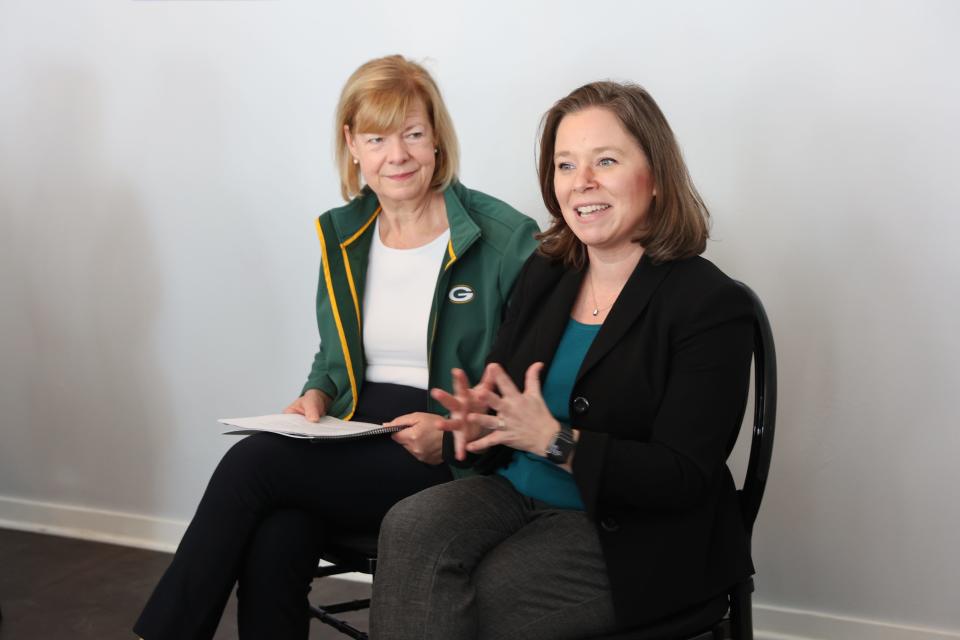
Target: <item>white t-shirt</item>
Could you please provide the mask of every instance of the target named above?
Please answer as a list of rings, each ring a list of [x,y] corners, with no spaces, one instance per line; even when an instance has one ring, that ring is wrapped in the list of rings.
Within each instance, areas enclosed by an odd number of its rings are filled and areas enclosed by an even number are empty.
[[[367,270],[363,304],[363,336],[366,361],[366,379],[373,382],[393,383],[424,389],[428,389],[429,377],[427,357],[428,323],[438,275],[449,241],[449,229],[426,245],[410,249],[396,249],[385,246],[380,237],[379,217],[374,230]]]

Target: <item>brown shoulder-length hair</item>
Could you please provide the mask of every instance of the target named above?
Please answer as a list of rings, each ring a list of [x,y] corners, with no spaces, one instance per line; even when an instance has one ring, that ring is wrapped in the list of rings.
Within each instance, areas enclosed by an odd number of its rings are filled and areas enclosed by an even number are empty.
[[[344,125],[349,126],[351,132],[389,133],[400,129],[410,108],[418,99],[422,101],[432,126],[437,156],[431,188],[441,192],[457,178],[459,155],[458,144],[452,121],[436,83],[425,67],[399,55],[391,55],[368,61],[359,67],[347,81],[340,95],[335,122],[336,160],[340,178],[341,194],[348,201],[359,193],[362,187],[359,167],[353,163],[344,135]]]
[[[699,255],[704,251],[709,234],[709,212],[690,177],[675,137],[663,113],[648,92],[637,84],[601,81],[583,85],[555,103],[541,120],[538,174],[543,200],[552,218],[551,226],[539,235],[541,253],[574,268],[582,268],[587,262],[586,249],[565,222],[554,188],[556,134],[560,123],[565,116],[589,108],[603,108],[613,113],[641,147],[649,163],[656,192],[641,227],[637,229],[635,241],[642,245],[647,256],[657,263]]]

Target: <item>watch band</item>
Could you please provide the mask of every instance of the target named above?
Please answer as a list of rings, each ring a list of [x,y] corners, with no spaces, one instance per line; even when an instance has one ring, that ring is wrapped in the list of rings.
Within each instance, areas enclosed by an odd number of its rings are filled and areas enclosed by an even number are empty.
[[[546,459],[557,464],[563,464],[569,459],[576,445],[571,426],[565,423],[560,423],[560,429],[556,434],[553,441],[548,447],[545,454]]]

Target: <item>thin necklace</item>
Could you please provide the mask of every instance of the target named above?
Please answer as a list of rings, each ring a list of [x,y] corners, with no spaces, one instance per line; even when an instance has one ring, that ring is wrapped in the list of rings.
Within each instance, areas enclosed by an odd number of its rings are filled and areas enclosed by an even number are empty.
[[[594,307],[592,311],[592,316],[597,317],[601,311],[605,311],[613,306],[616,300],[616,298],[608,305],[602,308],[598,306],[596,295],[595,288],[592,276],[592,271],[588,271],[588,275],[593,303]]]

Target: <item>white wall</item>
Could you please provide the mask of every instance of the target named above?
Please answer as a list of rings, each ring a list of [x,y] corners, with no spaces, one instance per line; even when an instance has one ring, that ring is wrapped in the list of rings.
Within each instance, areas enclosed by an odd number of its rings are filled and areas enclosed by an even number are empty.
[[[756,534],[758,624],[772,637],[958,637],[960,581],[957,418],[960,295],[958,150],[960,4],[949,2],[485,2],[329,3],[305,2],[0,1],[0,521],[164,547],[173,544],[229,438],[220,436],[214,418],[276,410],[295,397],[316,345],[312,303],[319,255],[311,218],[339,202],[331,157],[332,113],[339,88],[354,67],[372,57],[397,51],[427,62],[443,88],[462,140],[464,180],[544,220],[534,175],[533,150],[538,117],[554,100],[585,81],[608,77],[640,81],[658,98],[683,144],[693,175],[716,216],[709,257],[762,294],[774,324],[780,361],[781,406],[772,475]]]

